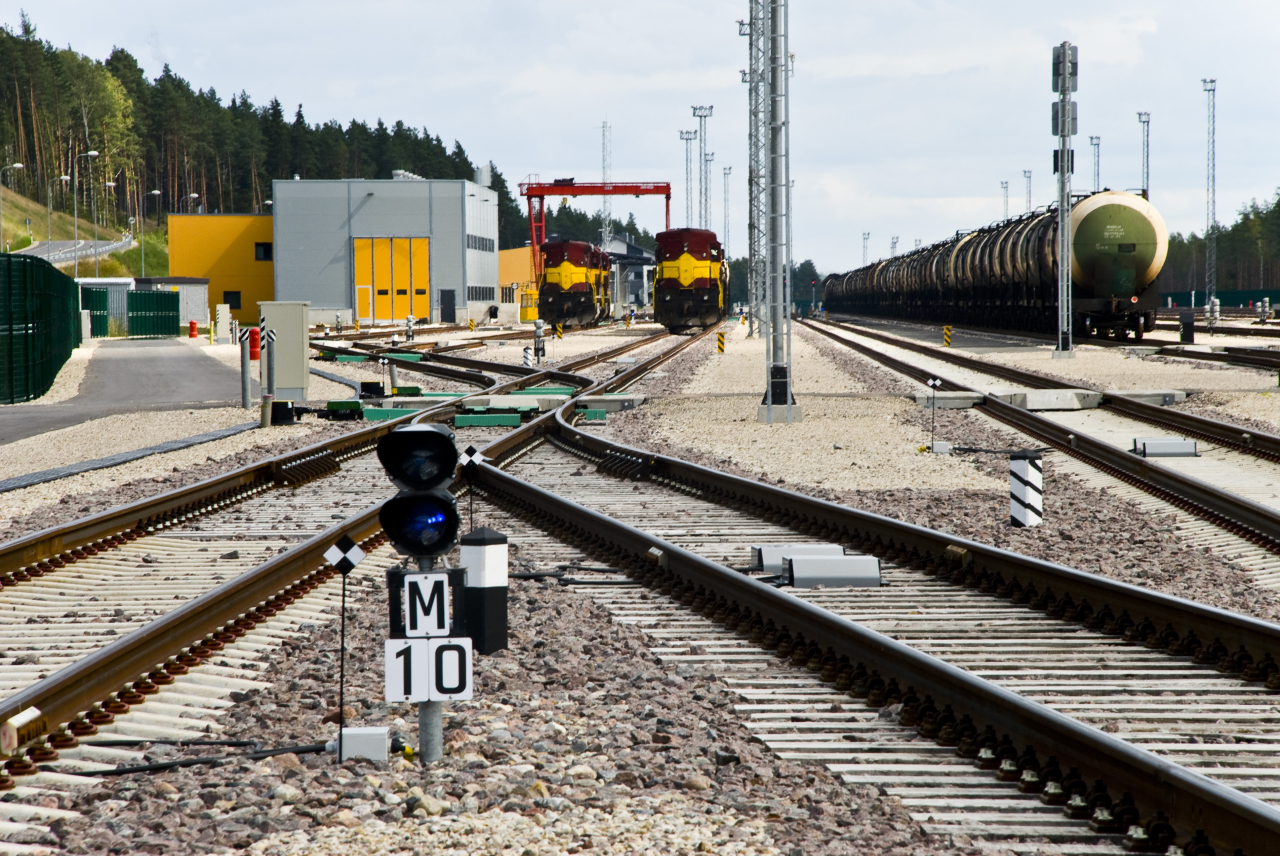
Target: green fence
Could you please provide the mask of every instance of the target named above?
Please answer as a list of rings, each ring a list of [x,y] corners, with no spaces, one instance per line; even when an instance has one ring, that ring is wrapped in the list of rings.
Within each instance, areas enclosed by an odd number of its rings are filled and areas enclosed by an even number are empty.
[[[14,403],[38,398],[49,390],[58,373],[80,341],[79,293],[76,283],[44,260],[36,257],[0,254],[0,403]]]
[[[96,338],[107,337],[109,329],[108,321],[109,297],[107,289],[81,286],[81,305],[83,310],[90,311],[91,337]]]
[[[179,335],[180,294],[174,291],[130,291],[127,296],[128,334],[131,338],[171,338]]]

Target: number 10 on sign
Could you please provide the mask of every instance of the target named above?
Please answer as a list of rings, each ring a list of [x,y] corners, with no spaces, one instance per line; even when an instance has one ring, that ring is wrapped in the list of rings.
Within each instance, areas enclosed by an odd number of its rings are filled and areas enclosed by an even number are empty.
[[[385,641],[385,699],[389,702],[414,702],[468,700],[473,697],[472,650],[471,639],[465,636],[427,639],[394,639]]]

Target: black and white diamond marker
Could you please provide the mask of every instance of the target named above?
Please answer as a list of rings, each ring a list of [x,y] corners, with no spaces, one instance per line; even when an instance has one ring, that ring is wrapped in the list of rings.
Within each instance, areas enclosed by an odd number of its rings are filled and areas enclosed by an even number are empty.
[[[365,558],[366,554],[359,546],[348,537],[344,535],[324,553],[324,558],[336,569],[345,576],[358,564]]]
[[[941,386],[943,382],[940,379],[934,378],[927,381],[927,385],[931,387],[937,388]]]
[[[480,464],[484,459],[483,455],[473,446],[468,446],[464,453],[460,457],[460,463],[465,471],[468,475],[473,474]]]

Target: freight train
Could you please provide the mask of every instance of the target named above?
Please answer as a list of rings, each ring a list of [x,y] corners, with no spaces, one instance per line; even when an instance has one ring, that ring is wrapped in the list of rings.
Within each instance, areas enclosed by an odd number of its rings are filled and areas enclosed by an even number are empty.
[[[611,295],[611,259],[605,251],[587,242],[551,240],[540,246],[544,259],[543,270],[538,283],[538,317],[549,324],[570,327],[587,325],[604,319],[609,314]]]
[[[680,332],[697,327],[706,327],[719,323],[726,315],[729,281],[729,266],[723,258],[723,250],[714,232],[700,229],[678,229],[659,233],[656,237],[656,269],[653,287],[654,320],[672,332]]]
[[[1058,209],[1049,208],[984,228],[843,274],[829,275],[823,282],[823,301],[828,311],[1054,334],[1057,330],[1058,251]],[[1155,283],[1168,251],[1168,233],[1159,212],[1143,197],[1125,192],[1105,191],[1084,197],[1072,206],[1072,293],[1073,335],[1082,338],[1092,335],[1140,339],[1154,328],[1160,288]]]

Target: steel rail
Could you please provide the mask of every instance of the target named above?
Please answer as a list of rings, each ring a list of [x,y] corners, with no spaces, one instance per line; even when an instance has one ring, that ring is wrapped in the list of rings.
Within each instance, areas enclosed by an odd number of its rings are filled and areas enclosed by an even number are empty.
[[[1093,466],[1275,553],[1280,554],[1280,513],[1266,506],[1065,427],[1041,416],[947,379],[941,378],[944,389],[971,392],[984,396],[980,410],[997,419]],[[936,375],[834,335],[820,327],[810,327],[915,380]],[[1145,410],[1130,400],[1127,407],[1135,412]]]
[[[261,620],[333,574],[322,555],[343,534],[371,548],[382,543],[378,521],[380,502],[208,592],[0,702],[0,732],[15,725],[9,720],[33,707],[40,713],[16,727],[13,738],[20,747],[81,715],[112,695],[115,706],[144,703],[145,695],[136,692],[137,685],[174,664],[176,652],[203,658],[202,643],[218,649],[222,644],[208,641],[216,634],[242,635],[255,619]],[[0,546],[0,559],[53,538],[68,540],[76,533],[96,533],[104,524],[109,529],[154,509],[172,514],[175,504],[212,489],[242,483],[253,478],[288,456],[281,456],[187,487]],[[347,436],[308,447],[302,453],[371,447],[381,437],[415,415],[411,414]],[[603,383],[568,373],[555,373],[591,390],[636,380],[644,367],[661,364],[655,357]],[[505,388],[546,380],[550,372],[535,372],[501,386]],[[527,439],[542,433],[524,428],[511,432]],[[701,337],[695,337],[670,350],[672,357]],[[614,350],[579,362],[604,360]],[[455,492],[464,486],[460,478],[453,483]],[[431,412],[443,412],[452,406],[444,404]],[[623,351],[637,347],[644,342],[625,345]]]
[[[349,348],[312,341],[311,348],[318,351],[346,355],[368,357],[372,359],[387,359],[399,368],[430,375],[453,381],[489,388],[499,384],[496,379],[478,370],[470,370],[466,371],[447,366],[396,358],[393,354],[379,354],[375,357]],[[492,363],[488,366],[492,370]]]
[[[1206,829],[1216,847],[1242,847],[1261,854],[1280,837],[1280,812],[1265,803],[1023,697],[901,643],[608,516],[508,474],[489,464],[480,464],[473,482],[488,499],[513,508],[540,527],[585,547],[587,551],[649,584],[660,584],[664,592],[678,588],[698,587],[721,599],[703,611],[738,631],[793,636],[821,658],[861,663],[933,697],[936,705],[951,704],[957,716],[969,713],[979,731],[987,724],[1043,757],[1051,755],[1092,777],[1132,793],[1144,817],[1164,810],[1185,836],[1195,829]],[[939,534],[901,523],[897,525],[935,537]],[[757,484],[737,478],[744,490]],[[808,498],[790,495],[788,502],[802,502]],[[832,511],[852,511],[833,505]]]
[[[457,404],[479,395],[499,394],[554,379],[574,378],[580,387],[594,382],[589,378],[561,373],[533,372],[489,388],[347,434],[242,467],[181,488],[131,502],[76,520],[55,526],[0,544],[0,584],[12,585],[72,563],[78,559],[168,525],[241,500],[278,484],[296,484],[337,470],[340,459],[371,449],[382,436],[403,424],[453,413]]]
[[[369,547],[380,531],[378,520],[379,503],[160,616],[116,641],[93,652],[0,702],[0,722],[6,722],[29,708],[37,708],[41,714],[16,731],[18,744],[24,744],[83,714],[119,688],[130,688],[174,662],[171,658],[184,649],[194,649],[217,633],[235,633],[236,621],[265,620],[296,597],[333,574],[322,555],[343,534]],[[142,703],[140,695],[130,703]]]
[[[1280,461],[1280,436],[1269,434],[1201,416],[1146,403],[1121,394],[1105,393],[1103,407],[1149,424],[1166,427],[1204,440],[1229,446],[1235,451],[1274,461]],[[1032,388],[1061,388],[1062,382],[1032,372],[982,360],[844,323],[826,321],[827,325],[981,373],[997,377]],[[856,344],[831,335],[824,327],[809,321],[801,321],[808,327],[852,348]],[[860,353],[869,356],[874,352],[859,348]],[[1080,387],[1100,390],[1087,384]]]

